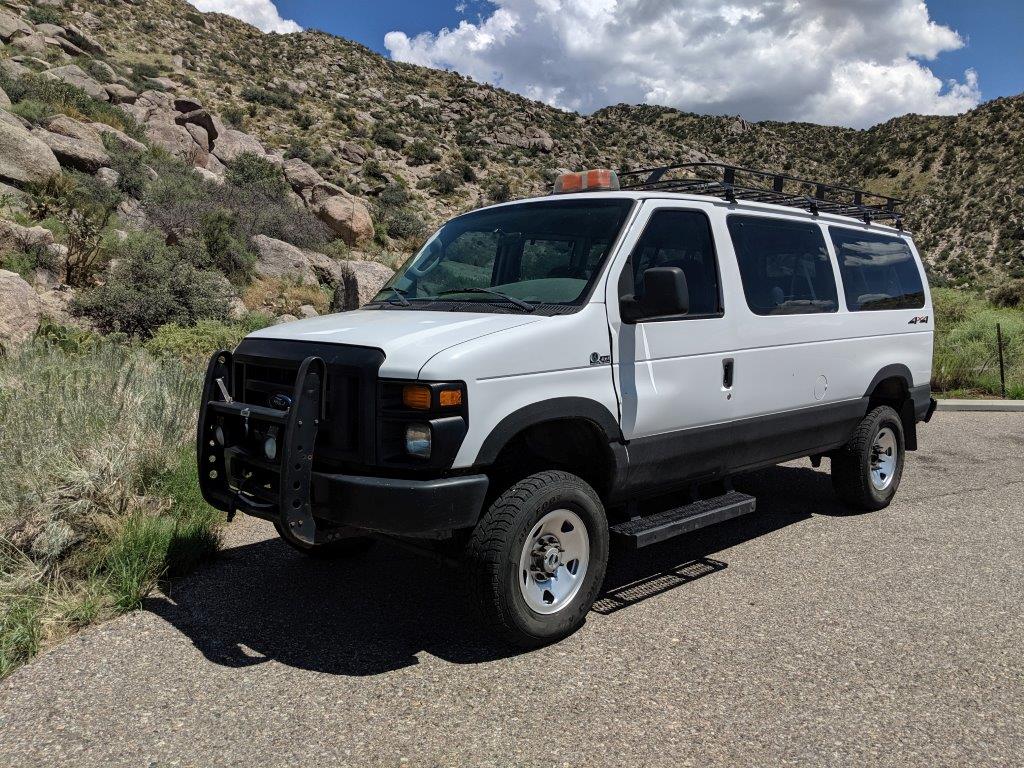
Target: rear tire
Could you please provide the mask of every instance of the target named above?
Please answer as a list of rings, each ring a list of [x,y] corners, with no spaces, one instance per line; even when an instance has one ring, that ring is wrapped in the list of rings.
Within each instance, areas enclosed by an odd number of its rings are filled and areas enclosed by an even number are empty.
[[[309,557],[316,559],[339,559],[353,557],[363,554],[373,547],[376,542],[373,538],[365,536],[356,536],[344,538],[330,543],[316,544],[311,545],[296,538],[279,524],[275,522],[274,525],[281,539],[289,546],[295,550]]]
[[[603,506],[595,491],[581,478],[563,471],[544,471],[526,477],[501,494],[492,504],[474,530],[465,553],[475,601],[485,623],[496,628],[505,639],[521,648],[534,648],[562,639],[581,627],[602,585],[608,560],[608,526]]]
[[[890,406],[879,406],[870,411],[858,425],[849,442],[831,457],[831,473],[834,489],[841,501],[855,509],[873,511],[887,507],[895,495],[901,480],[905,455],[903,426],[899,416]]]

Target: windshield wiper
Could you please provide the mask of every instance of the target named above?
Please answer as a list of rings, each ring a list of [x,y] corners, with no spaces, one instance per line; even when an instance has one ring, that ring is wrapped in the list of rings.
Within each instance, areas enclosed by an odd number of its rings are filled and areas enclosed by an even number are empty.
[[[393,286],[388,286],[387,290],[394,292],[394,298],[387,301],[392,304],[396,303],[404,307],[410,306],[410,303],[404,294],[404,291]],[[394,300],[397,299],[397,302]]]
[[[486,288],[472,287],[468,288],[446,290],[441,292],[436,295],[443,296],[463,293],[478,294],[487,294],[499,297],[509,302],[518,308],[523,311],[532,312],[537,308],[532,304],[497,290]]]

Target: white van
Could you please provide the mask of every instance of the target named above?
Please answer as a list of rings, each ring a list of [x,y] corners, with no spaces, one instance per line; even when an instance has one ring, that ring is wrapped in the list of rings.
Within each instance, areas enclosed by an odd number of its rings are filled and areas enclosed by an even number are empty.
[[[564,175],[551,196],[485,207],[445,224],[368,305],[358,310],[270,327],[215,355],[209,365],[198,432],[201,487],[211,505],[272,520],[286,543],[313,556],[350,556],[374,538],[387,537],[446,556],[464,570],[486,618],[511,641],[529,647],[559,639],[580,627],[601,587],[612,538],[638,548],[754,510],[755,500],[731,489],[730,477],[799,457],[828,458],[836,492],[848,505],[867,510],[885,507],[899,488],[905,451],[917,448],[917,423],[931,417],[932,310],[925,272],[892,198],[728,166],[692,164],[623,174],[624,185],[611,170]],[[656,499],[688,494],[668,509]]]

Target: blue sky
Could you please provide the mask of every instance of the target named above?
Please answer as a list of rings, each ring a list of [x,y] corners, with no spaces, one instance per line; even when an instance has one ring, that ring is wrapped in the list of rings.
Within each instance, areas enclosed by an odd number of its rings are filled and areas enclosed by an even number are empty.
[[[752,119],[802,119],[861,127],[910,111],[940,114],[959,113],[987,99],[1024,92],[1024,0],[927,0],[925,12],[917,0],[804,0],[804,11],[783,13],[769,0],[688,0],[671,3],[647,0],[393,0],[371,3],[353,0],[191,0],[202,9],[274,6],[282,18],[352,39],[395,59],[456,70],[561,107],[586,112],[617,101],[659,103],[699,112],[743,115]],[[604,60],[595,51],[608,52]]]

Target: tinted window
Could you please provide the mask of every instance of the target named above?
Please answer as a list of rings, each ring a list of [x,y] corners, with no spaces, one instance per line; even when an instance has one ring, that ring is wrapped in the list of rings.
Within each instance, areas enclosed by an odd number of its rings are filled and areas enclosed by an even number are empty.
[[[645,270],[656,267],[679,267],[685,275],[689,292],[690,316],[721,314],[718,272],[709,221],[703,213],[691,211],[661,210],[653,214],[631,256],[635,295],[643,296],[643,274]]]
[[[907,243],[900,238],[836,227],[831,227],[829,231],[837,254],[848,308],[852,311],[921,308],[925,305],[924,289],[919,269]]]
[[[728,225],[737,256],[747,303],[752,311],[760,315],[804,314],[838,311],[838,299],[833,270],[821,229],[817,225],[779,219],[743,216],[729,216]]]

